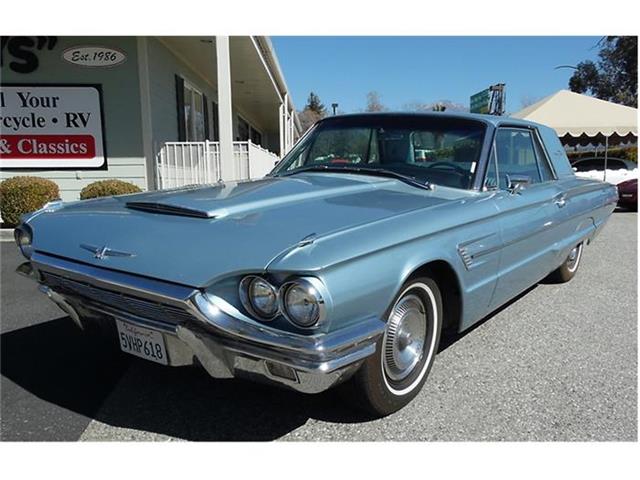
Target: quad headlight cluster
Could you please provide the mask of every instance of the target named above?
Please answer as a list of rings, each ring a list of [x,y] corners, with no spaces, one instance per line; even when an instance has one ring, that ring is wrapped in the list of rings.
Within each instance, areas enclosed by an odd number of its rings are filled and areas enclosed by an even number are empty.
[[[240,298],[245,309],[254,316],[263,321],[269,321],[281,314],[296,326],[304,328],[311,328],[322,322],[326,315],[326,309],[325,298],[322,294],[322,285],[318,279],[312,278],[301,278],[287,282],[277,288],[261,276],[251,275],[243,278],[239,287]]]

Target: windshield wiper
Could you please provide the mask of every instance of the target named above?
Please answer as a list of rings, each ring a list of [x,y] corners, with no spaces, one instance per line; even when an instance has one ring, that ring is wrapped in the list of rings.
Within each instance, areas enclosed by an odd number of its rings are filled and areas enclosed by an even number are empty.
[[[298,168],[289,172],[278,174],[278,176],[288,176],[303,172],[314,171],[344,172],[349,173],[388,177],[395,178],[413,186],[425,189],[432,190],[430,182],[418,180],[417,178],[399,173],[388,169],[376,168],[350,167],[352,166],[341,167],[323,164],[321,165],[314,165]]]

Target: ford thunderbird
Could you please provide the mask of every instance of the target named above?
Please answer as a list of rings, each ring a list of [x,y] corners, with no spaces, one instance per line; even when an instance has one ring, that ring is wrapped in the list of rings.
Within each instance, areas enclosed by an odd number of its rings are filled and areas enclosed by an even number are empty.
[[[329,117],[317,123],[265,178],[73,202],[54,202],[27,216],[15,231],[16,242],[27,261],[18,270],[37,281],[40,289],[83,330],[146,360],[172,366],[199,365],[214,378],[242,377],[270,382],[306,393],[317,393],[338,385],[356,405],[382,416],[406,406],[419,392],[432,368],[442,334],[463,331],[544,278],[566,283],[577,273],[584,250],[604,225],[619,200],[616,187],[596,180],[577,178],[554,131],[543,125],[502,117],[437,113],[431,114],[363,114]]]

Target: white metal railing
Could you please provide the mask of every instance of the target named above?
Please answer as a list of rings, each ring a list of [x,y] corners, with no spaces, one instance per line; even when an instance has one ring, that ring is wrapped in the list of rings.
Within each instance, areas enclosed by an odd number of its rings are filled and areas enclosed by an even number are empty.
[[[247,142],[233,142],[234,160],[234,166],[237,179],[247,179],[251,178],[251,172],[250,163],[251,161],[249,151],[250,153],[249,146],[250,142],[246,141]]]
[[[157,176],[157,188],[162,189],[171,188],[194,184],[204,184],[216,182],[220,178],[221,173],[218,142],[168,142],[164,144],[157,156],[156,172]]]
[[[269,173],[280,159],[278,156],[266,149],[258,145],[249,142],[249,163],[250,167],[249,172],[250,173],[249,178],[260,178]]]
[[[219,152],[219,142],[203,141],[205,142],[166,142],[157,155],[156,172],[157,188],[162,189],[178,187],[195,184],[204,184],[213,183],[224,177],[223,172],[223,164]],[[279,159],[277,155],[249,141],[233,142],[233,165],[234,171],[232,175],[225,175],[238,180],[260,178],[267,174]]]

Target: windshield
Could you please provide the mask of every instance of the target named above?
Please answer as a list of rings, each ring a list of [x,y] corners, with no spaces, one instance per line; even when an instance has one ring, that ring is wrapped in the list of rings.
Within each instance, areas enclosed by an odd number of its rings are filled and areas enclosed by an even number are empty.
[[[415,179],[420,182],[466,189],[471,188],[485,133],[485,125],[477,121],[443,116],[364,116],[339,117],[321,122],[287,155],[273,171],[271,175],[288,175],[315,169],[324,169],[339,173],[342,167],[346,173],[365,173],[372,168],[377,174],[392,173]]]

